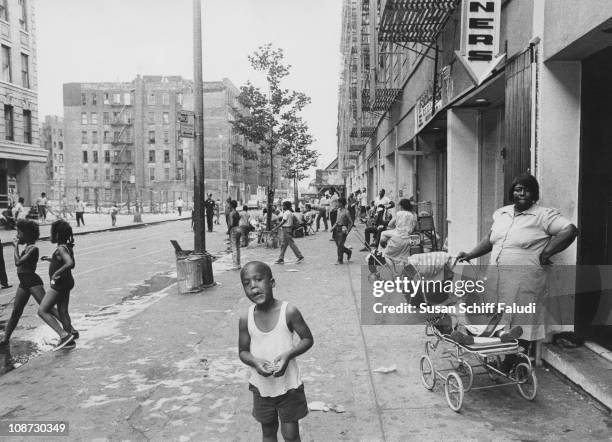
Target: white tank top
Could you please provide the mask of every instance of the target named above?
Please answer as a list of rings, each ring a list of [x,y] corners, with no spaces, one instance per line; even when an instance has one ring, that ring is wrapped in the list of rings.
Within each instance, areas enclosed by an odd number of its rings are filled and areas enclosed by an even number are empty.
[[[286,312],[287,302],[283,301],[280,311],[277,323],[271,331],[267,332],[262,332],[255,323],[254,316],[254,312],[255,304],[250,307],[248,313],[248,331],[251,339],[250,348],[250,352],[254,357],[266,360],[272,363],[276,357],[294,347],[293,341],[294,335],[288,328],[286,317]],[[275,397],[285,394],[288,390],[298,388],[302,383],[300,374],[296,359],[294,358],[289,362],[286,370],[283,376],[277,377],[272,376],[266,377],[259,375],[255,369],[251,367],[251,376],[249,382],[257,388],[262,397]]]

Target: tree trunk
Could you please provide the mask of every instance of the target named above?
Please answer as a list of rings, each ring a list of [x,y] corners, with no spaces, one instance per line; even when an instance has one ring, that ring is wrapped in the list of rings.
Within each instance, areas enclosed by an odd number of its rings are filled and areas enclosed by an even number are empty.
[[[299,206],[299,199],[297,181],[297,172],[296,170],[294,177],[294,209],[297,209]]]
[[[270,179],[268,191],[266,227],[267,231],[270,231],[272,227],[271,228],[272,211],[275,192],[274,185],[274,160],[273,162],[274,156],[273,149],[274,148],[270,147]]]

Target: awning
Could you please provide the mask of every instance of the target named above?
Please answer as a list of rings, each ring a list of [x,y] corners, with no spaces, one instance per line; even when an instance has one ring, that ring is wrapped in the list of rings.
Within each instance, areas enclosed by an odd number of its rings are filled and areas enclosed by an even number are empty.
[[[458,0],[386,0],[382,6],[378,38],[381,42],[385,41],[399,43],[415,42],[420,43],[429,43],[434,42],[449,16],[457,6]]]

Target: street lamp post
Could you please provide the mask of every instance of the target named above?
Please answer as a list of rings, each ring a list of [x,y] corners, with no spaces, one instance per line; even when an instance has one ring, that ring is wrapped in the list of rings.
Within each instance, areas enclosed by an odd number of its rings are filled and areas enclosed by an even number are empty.
[[[195,168],[196,174],[194,182],[194,208],[195,212],[194,221],[194,248],[196,253],[206,253],[206,244],[204,220],[205,216],[203,203],[204,199],[204,136],[203,113],[203,91],[202,68],[202,43],[201,20],[201,0],[193,0],[194,26],[194,78],[195,131]]]

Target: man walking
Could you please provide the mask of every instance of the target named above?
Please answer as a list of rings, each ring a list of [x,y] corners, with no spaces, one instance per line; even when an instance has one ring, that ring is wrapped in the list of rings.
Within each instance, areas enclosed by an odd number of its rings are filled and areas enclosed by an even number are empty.
[[[42,192],[40,197],[38,198],[36,202],[39,222],[44,222],[46,221],[47,209],[47,203],[48,201],[45,192]]]
[[[0,289],[6,289],[11,287],[13,286],[8,284],[8,280],[6,272],[5,263],[3,253],[3,247],[0,241]],[[1,214],[0,217],[4,218]]]
[[[207,220],[208,232],[213,232],[213,220],[215,209],[216,204],[212,197],[212,194],[208,194],[208,198],[205,200],[204,204],[205,208],[206,220]]]
[[[184,202],[181,196],[179,196],[175,204],[175,206],[177,209],[179,217],[183,216],[182,215],[182,211],[184,203]]]
[[[279,264],[284,264],[284,256],[287,246],[291,248],[297,258],[296,264],[304,261],[304,257],[299,249],[293,240],[293,231],[295,218],[292,210],[291,209],[291,202],[285,201],[283,204],[284,213],[280,224],[275,228],[271,230],[274,231],[281,228],[281,233],[280,237],[281,243],[281,247],[279,259],[274,263]]]
[[[76,199],[76,204],[75,211],[76,215],[77,227],[80,227],[81,223],[84,227],[85,225],[84,220],[83,215],[84,217],[85,206],[78,196],[74,198]]]
[[[228,233],[230,237],[230,245],[233,261],[233,266],[230,270],[238,270],[241,268],[240,261],[240,245],[241,231],[239,225],[240,217],[236,209],[238,204],[237,201],[230,199],[230,211],[227,218],[228,226]]]

